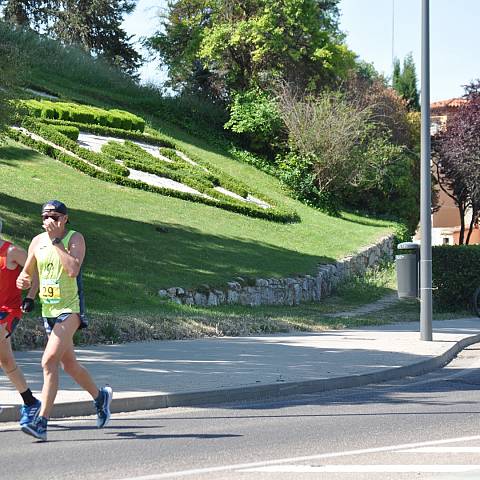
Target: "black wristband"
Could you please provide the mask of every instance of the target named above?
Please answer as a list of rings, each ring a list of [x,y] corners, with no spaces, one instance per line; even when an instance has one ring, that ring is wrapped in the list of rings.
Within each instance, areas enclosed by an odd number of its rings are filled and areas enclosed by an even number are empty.
[[[27,297],[25,298],[24,298],[21,306],[21,310],[25,313],[31,312],[34,308],[34,304],[35,304],[33,299]]]

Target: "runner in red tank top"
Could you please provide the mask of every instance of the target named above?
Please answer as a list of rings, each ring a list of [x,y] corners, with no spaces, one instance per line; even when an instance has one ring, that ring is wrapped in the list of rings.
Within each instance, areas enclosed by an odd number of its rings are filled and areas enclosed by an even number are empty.
[[[3,370],[22,397],[23,403],[20,412],[20,427],[28,423],[38,416],[41,404],[39,400],[34,397],[25,380],[23,373],[16,363],[11,346],[11,337],[21,318],[22,312],[32,311],[34,304],[33,300],[38,289],[38,282],[34,282],[26,297],[22,302],[21,290],[16,287],[16,280],[27,258],[26,251],[0,238],[0,363]],[[0,235],[2,230],[2,223],[0,219]]]

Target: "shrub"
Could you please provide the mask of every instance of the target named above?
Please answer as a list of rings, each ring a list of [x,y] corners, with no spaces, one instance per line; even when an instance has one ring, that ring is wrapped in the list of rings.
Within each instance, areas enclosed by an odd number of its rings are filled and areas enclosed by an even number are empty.
[[[279,98],[279,106],[282,117],[288,130],[289,142],[291,150],[298,158],[304,157],[302,168],[313,181],[312,188],[318,191],[319,196],[339,195],[344,191],[345,185],[349,183],[351,178],[356,177],[362,166],[355,157],[354,150],[363,140],[367,134],[369,127],[369,119],[370,113],[368,108],[359,108],[347,102],[345,98],[339,94],[329,92],[323,93],[315,98],[309,97],[299,98],[285,88]],[[301,198],[302,193],[305,189],[303,178],[292,171],[289,184]],[[283,166],[283,172],[291,165],[296,168],[297,162],[293,163],[287,159]],[[298,180],[300,185],[294,184]],[[312,200],[307,196],[305,200]]]
[[[22,122],[22,126],[46,139],[71,151],[81,158],[77,158],[62,152],[56,148],[43,142],[35,140],[19,131],[10,129],[7,134],[15,140],[19,141],[88,175],[99,179],[128,187],[135,188],[157,193],[163,195],[201,203],[244,215],[283,223],[296,222],[300,220],[296,212],[274,206],[274,202],[260,194],[253,192],[255,196],[269,203],[273,207],[266,209],[256,205],[225,196],[212,188],[214,180],[226,188],[245,197],[248,191],[241,184],[218,169],[211,167],[214,172],[204,172],[204,178],[195,176],[200,169],[185,162],[185,171],[177,170],[177,174],[172,170],[168,171],[168,164],[150,155],[138,146],[128,141],[126,146],[116,142],[109,143],[109,148],[114,148],[123,151],[125,166],[119,165],[114,162],[114,157],[118,157],[118,152],[108,151],[113,156],[92,152],[83,148],[57,130],[51,125],[47,125],[37,120],[27,117]],[[208,194],[212,198],[156,186],[150,185],[141,181],[128,178],[128,171],[126,166],[177,179],[182,182]],[[200,163],[197,159],[191,156],[192,160]],[[102,170],[96,169],[93,165],[99,166]]]
[[[123,176],[128,176],[128,170],[124,167],[115,163],[113,158],[105,155],[96,153],[79,146],[74,140],[72,140],[58,131],[52,126],[46,125],[27,117],[22,122],[22,126],[28,130],[35,133],[48,140],[74,153],[83,159],[90,163],[108,171],[113,174]]]
[[[245,135],[248,139],[250,148],[257,151],[266,151],[273,148],[278,145],[283,128],[283,123],[276,104],[267,94],[258,88],[254,88],[245,92],[235,94],[230,109],[230,120],[225,124],[225,128],[232,130],[233,132]]]
[[[94,124],[84,124],[76,122],[51,119],[41,119],[43,123],[51,125],[59,125],[74,126],[80,129],[80,130],[100,135],[123,138],[141,141],[148,144],[171,148],[175,148],[175,143],[168,137],[159,133],[147,135],[137,131],[127,131],[102,125]]]
[[[67,126],[57,125],[59,126],[54,126],[55,130],[56,130],[67,137],[74,141],[78,140],[79,133],[79,129],[75,127],[71,126]]]
[[[432,263],[434,305],[442,310],[463,310],[470,305],[471,298],[475,290],[480,284],[480,271],[477,266],[480,265],[480,245],[461,245],[459,246],[437,246],[433,248]]]
[[[96,124],[103,125],[124,130],[136,130],[143,132],[145,126],[145,122],[142,118],[125,111],[116,109],[106,110],[100,108],[64,102],[56,102],[45,100],[27,100],[19,102],[20,106],[25,106],[31,116],[47,119],[71,120],[71,121],[83,124]]]

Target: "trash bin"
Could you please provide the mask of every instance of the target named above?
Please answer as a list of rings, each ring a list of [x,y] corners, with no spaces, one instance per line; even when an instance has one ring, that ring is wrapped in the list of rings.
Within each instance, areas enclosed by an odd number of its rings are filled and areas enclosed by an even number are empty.
[[[414,298],[419,298],[419,276],[420,254],[420,247],[417,243],[410,242],[399,243],[397,247],[398,253],[395,257],[397,280],[398,297],[401,299]]]

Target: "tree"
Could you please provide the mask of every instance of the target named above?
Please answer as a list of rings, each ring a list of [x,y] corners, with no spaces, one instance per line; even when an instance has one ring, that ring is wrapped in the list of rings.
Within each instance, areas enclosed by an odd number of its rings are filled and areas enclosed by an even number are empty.
[[[459,107],[455,115],[448,120],[447,128],[435,135],[432,142],[432,159],[436,169],[436,175],[439,187],[454,201],[459,211],[460,221],[460,228],[459,244],[468,243],[474,226],[478,222],[480,215],[480,80],[466,86],[464,98],[468,101]],[[470,210],[472,214],[466,237],[465,213]]]
[[[50,31],[54,36],[66,44],[75,44],[81,46],[87,51],[103,57],[112,64],[117,66],[127,73],[132,74],[137,70],[141,62],[141,56],[131,45],[132,36],[128,36],[121,26],[124,15],[131,13],[135,7],[136,1],[126,0],[116,0],[112,1],[104,0],[63,0],[63,10],[58,12],[56,20]]]
[[[4,19],[8,22],[21,27],[31,28],[37,30],[43,25],[47,24],[49,19],[58,5],[57,0],[0,0],[0,6],[4,7],[3,11]]]
[[[128,36],[121,26],[124,15],[131,13],[135,7],[135,0],[15,0],[0,0],[0,4],[4,4],[4,17],[11,23],[24,27],[29,27],[38,32],[44,32],[65,44],[74,44],[81,47],[91,54],[105,58],[108,62],[118,67],[128,74],[133,75],[141,63],[141,57],[131,44],[132,36]]]
[[[400,61],[397,59],[394,60],[394,64],[392,82],[392,86],[407,103],[407,106],[410,111],[420,111],[419,96],[417,85],[417,79],[415,65],[412,54],[410,52],[405,58],[403,64],[403,69],[400,68]]]
[[[285,80],[302,88],[316,89],[344,76],[353,65],[354,54],[347,49],[338,27],[338,0],[237,0],[179,0],[170,3],[167,15],[162,18],[162,29],[149,39],[148,45],[159,54],[162,62],[169,67],[170,85],[180,91],[197,89],[220,99],[228,99],[232,92],[241,92],[256,86],[264,87],[274,79]]]
[[[0,136],[6,127],[8,127],[11,123],[14,111],[10,100],[12,99],[11,88],[21,83],[24,72],[22,54],[16,46],[7,41],[4,41],[4,36],[7,32],[8,27],[4,23],[0,21]]]

